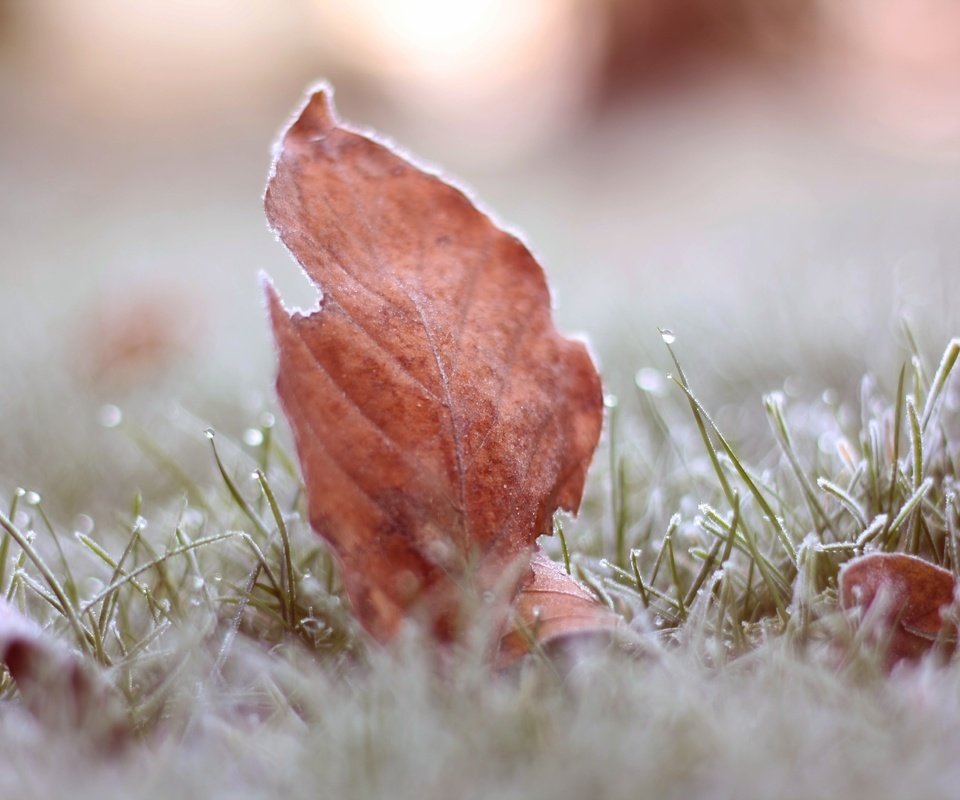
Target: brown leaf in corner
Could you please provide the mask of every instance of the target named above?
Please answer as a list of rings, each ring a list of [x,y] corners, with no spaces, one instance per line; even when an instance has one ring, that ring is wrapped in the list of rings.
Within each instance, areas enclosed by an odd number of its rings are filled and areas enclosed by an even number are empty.
[[[853,559],[842,568],[839,583],[841,604],[844,609],[859,608],[865,612],[875,601],[883,604],[878,610],[881,621],[888,632],[889,640],[887,653],[889,666],[903,659],[916,659],[931,648],[942,632],[947,634],[946,640],[955,642],[956,630],[943,618],[942,611],[954,601],[955,581],[951,572],[914,556],[897,553],[876,553]]]
[[[458,599],[472,575],[475,589],[490,590],[510,563],[528,559],[537,536],[548,529],[555,508],[576,511],[602,424],[600,379],[583,343],[560,337],[550,318],[550,297],[543,271],[520,240],[500,230],[462,192],[400,157],[387,147],[338,124],[326,89],[315,93],[282,138],[264,202],[270,224],[323,294],[318,311],[289,314],[268,285],[270,311],[279,354],[277,392],[293,429],[314,528],[330,542],[341,563],[346,592],[360,621],[379,640],[389,639],[404,616],[415,611],[429,617],[440,640],[456,637]]]

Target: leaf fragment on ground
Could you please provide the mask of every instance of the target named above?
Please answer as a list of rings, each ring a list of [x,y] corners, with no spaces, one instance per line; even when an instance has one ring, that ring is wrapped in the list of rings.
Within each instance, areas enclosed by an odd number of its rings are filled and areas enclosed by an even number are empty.
[[[603,605],[581,584],[565,572],[562,566],[552,561],[541,553],[536,553],[530,562],[531,572],[516,598],[507,630],[501,639],[497,662],[500,667],[508,666],[536,648],[548,649],[583,637],[610,636],[621,620],[619,616]]]
[[[318,308],[310,313],[288,312],[269,283],[267,293],[279,358],[277,392],[293,431],[307,492],[311,526],[329,541],[340,562],[345,590],[360,621],[377,640],[388,640],[410,613],[425,617],[440,640],[457,638],[459,599],[467,588],[489,592],[512,564],[526,561],[557,507],[576,512],[603,419],[600,379],[583,343],[560,336],[551,321],[550,296],[543,271],[521,240],[501,230],[459,190],[409,162],[385,146],[338,123],[326,88],[314,93],[281,139],[264,201],[270,225],[323,294]],[[506,592],[512,597],[524,574]]]
[[[83,730],[87,741],[99,746],[114,747],[123,742],[129,733],[127,720],[119,701],[109,684],[75,653],[8,602],[0,598],[0,659],[17,685],[23,703],[44,727],[61,730]]]
[[[944,610],[955,601],[955,580],[951,572],[917,557],[900,553],[874,553],[851,560],[841,570],[839,584],[841,606],[846,610],[859,609],[862,614],[873,608],[887,636],[887,659],[890,666],[904,659],[915,659],[929,651],[938,640],[955,647],[956,627],[944,616]]]

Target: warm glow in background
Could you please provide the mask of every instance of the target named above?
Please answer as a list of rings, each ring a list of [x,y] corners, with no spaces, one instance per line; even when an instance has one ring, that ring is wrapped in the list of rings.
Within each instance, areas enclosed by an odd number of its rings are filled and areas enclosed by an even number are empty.
[[[554,284],[561,326],[590,334],[611,390],[628,392],[636,370],[667,365],[655,326],[669,325],[709,401],[742,400],[746,392],[789,384],[792,392],[848,391],[864,368],[892,371],[904,352],[898,320],[912,319],[923,344],[938,353],[948,334],[958,333],[960,294],[960,6],[950,0],[521,0],[83,0],[0,0],[0,491],[25,482],[59,495],[67,507],[79,465],[96,475],[107,455],[84,449],[103,403],[115,404],[143,423],[176,403],[228,430],[269,400],[272,357],[256,276],[265,268],[291,302],[310,303],[311,290],[266,229],[260,202],[272,140],[312,80],[331,80],[343,118],[381,133],[469,186],[540,254]]]

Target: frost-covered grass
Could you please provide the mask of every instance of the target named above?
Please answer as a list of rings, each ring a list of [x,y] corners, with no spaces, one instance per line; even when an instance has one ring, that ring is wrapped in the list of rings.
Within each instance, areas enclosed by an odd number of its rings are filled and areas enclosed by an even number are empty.
[[[106,408],[89,446],[121,438],[146,456],[163,489],[106,512],[93,481],[86,507],[98,512],[73,518],[45,508],[57,486],[10,492],[1,509],[0,591],[78,653],[108,698],[67,721],[55,709],[76,688],[48,674],[37,677],[50,706],[23,707],[10,677],[3,678],[0,735],[6,766],[0,773],[0,797],[554,797],[953,797],[960,782],[960,661],[937,657],[885,676],[876,644],[856,630],[835,603],[839,564],[858,553],[874,549],[911,551],[956,570],[960,384],[952,373],[960,342],[945,343],[945,354],[920,352],[907,334],[903,369],[861,380],[859,391],[786,391],[761,397],[752,391],[717,408],[683,367],[683,348],[668,376],[645,368],[631,390],[609,398],[607,426],[580,519],[557,518],[573,571],[628,620],[629,641],[555,662],[536,656],[509,675],[492,674],[476,641],[451,654],[441,667],[413,627],[386,652],[367,643],[339,598],[337,574],[322,544],[304,522],[304,500],[283,424],[266,407],[251,415],[235,439],[220,432],[208,442],[201,420],[160,417],[148,424]],[[202,470],[173,458],[164,444],[181,426],[205,449]],[[115,723],[127,732],[119,747],[101,733]],[[545,544],[561,560],[561,538]]]

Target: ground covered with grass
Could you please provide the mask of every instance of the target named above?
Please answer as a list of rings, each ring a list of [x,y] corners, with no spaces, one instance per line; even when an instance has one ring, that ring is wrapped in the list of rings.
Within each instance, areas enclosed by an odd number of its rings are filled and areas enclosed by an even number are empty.
[[[924,353],[905,328],[903,365],[844,390],[753,392],[718,406],[699,390],[670,332],[663,332],[670,370],[641,369],[630,387],[607,397],[607,424],[580,519],[557,518],[547,551],[626,619],[619,641],[564,655],[535,654],[508,675],[490,670],[482,611],[477,612],[474,637],[440,659],[414,625],[387,651],[366,641],[341,599],[335,564],[305,522],[304,498],[285,427],[269,402],[249,412],[232,437],[181,411],[138,420],[107,404],[85,446],[95,480],[79,514],[55,499],[56,485],[39,491],[9,486],[0,521],[0,592],[43,629],[40,639],[53,655],[17,683],[3,676],[0,731],[6,766],[0,773],[1,796],[276,797],[955,797],[960,783],[960,664],[945,641],[924,661],[883,670],[883,637],[854,623],[837,605],[837,570],[851,557],[869,551],[908,551],[958,572],[956,488],[960,458],[960,382],[952,377],[960,341]],[[98,453],[119,453],[117,441],[145,459],[137,474],[152,490],[110,505]],[[203,465],[185,464],[166,445],[176,429],[203,450]]]

